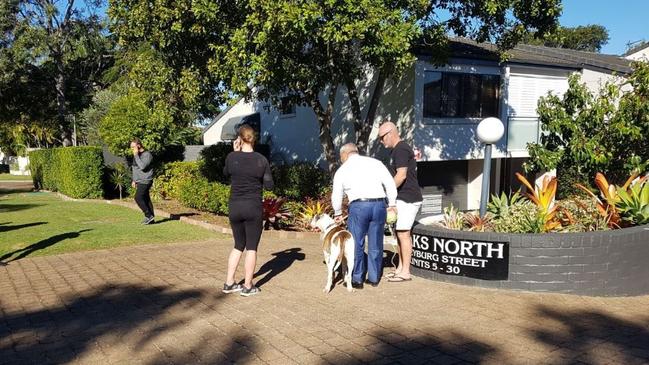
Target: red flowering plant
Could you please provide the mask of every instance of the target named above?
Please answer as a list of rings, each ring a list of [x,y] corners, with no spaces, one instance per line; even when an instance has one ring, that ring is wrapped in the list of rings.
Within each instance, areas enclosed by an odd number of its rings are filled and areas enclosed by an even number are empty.
[[[280,224],[282,220],[286,220],[292,216],[288,208],[284,206],[286,199],[282,198],[268,197],[263,199],[263,215],[264,229],[266,230],[270,229],[271,224],[274,230],[280,229]]]

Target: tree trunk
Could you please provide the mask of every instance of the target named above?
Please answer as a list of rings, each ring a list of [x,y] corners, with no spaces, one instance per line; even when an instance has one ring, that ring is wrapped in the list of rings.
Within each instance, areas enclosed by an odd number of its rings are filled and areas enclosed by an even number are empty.
[[[65,86],[66,80],[62,54],[59,53],[54,55],[55,63],[56,61],[57,72],[55,81],[57,109],[58,111],[57,119],[62,133],[61,137],[63,146],[72,146],[71,133],[69,126],[65,117],[67,112],[65,102],[66,101],[65,94]]]
[[[329,172],[333,174],[337,167],[337,162],[333,140],[331,133],[331,129],[333,110],[337,90],[338,86],[332,86],[330,89],[326,108],[323,107],[318,98],[319,92],[313,91],[306,93],[306,99],[313,109],[318,119],[320,129],[319,134],[319,138],[328,164]]]
[[[379,105],[379,101],[383,95],[383,91],[385,86],[385,81],[386,79],[384,70],[380,70],[374,87],[374,91],[370,100],[370,105],[367,111],[364,122],[359,124],[359,129],[356,129],[356,143],[358,146],[358,150],[364,153],[368,153],[370,134],[374,125],[374,120],[376,117],[376,111]],[[359,106],[359,117],[360,115],[360,104]]]
[[[379,72],[366,117],[363,119],[356,85],[353,80],[347,80],[346,84],[354,118],[354,126],[356,138],[356,143],[360,152],[367,154],[369,146],[369,136],[372,130],[376,114],[378,107],[378,103],[383,94],[386,79],[384,70],[380,70]]]

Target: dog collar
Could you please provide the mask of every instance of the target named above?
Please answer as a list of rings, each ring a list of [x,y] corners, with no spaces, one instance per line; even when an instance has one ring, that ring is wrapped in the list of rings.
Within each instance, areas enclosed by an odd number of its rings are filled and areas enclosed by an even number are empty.
[[[325,228],[325,230],[328,230],[333,227],[338,225],[339,224],[335,222],[333,223],[332,223]]]

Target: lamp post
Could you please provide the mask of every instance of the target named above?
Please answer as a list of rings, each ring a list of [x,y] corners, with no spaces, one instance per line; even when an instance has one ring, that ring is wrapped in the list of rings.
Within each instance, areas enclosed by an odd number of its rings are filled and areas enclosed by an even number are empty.
[[[493,117],[482,119],[477,128],[477,135],[479,140],[485,144],[483,175],[481,188],[480,211],[480,216],[484,217],[489,197],[489,188],[491,164],[491,155],[492,145],[500,140],[504,133],[504,126],[500,119]]]

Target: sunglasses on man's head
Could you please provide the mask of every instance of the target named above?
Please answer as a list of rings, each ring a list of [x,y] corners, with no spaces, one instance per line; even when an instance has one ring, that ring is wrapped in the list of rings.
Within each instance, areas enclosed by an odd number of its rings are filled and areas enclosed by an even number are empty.
[[[388,135],[391,131],[391,129],[389,130],[382,135],[379,135],[379,139],[382,141],[386,135]]]

